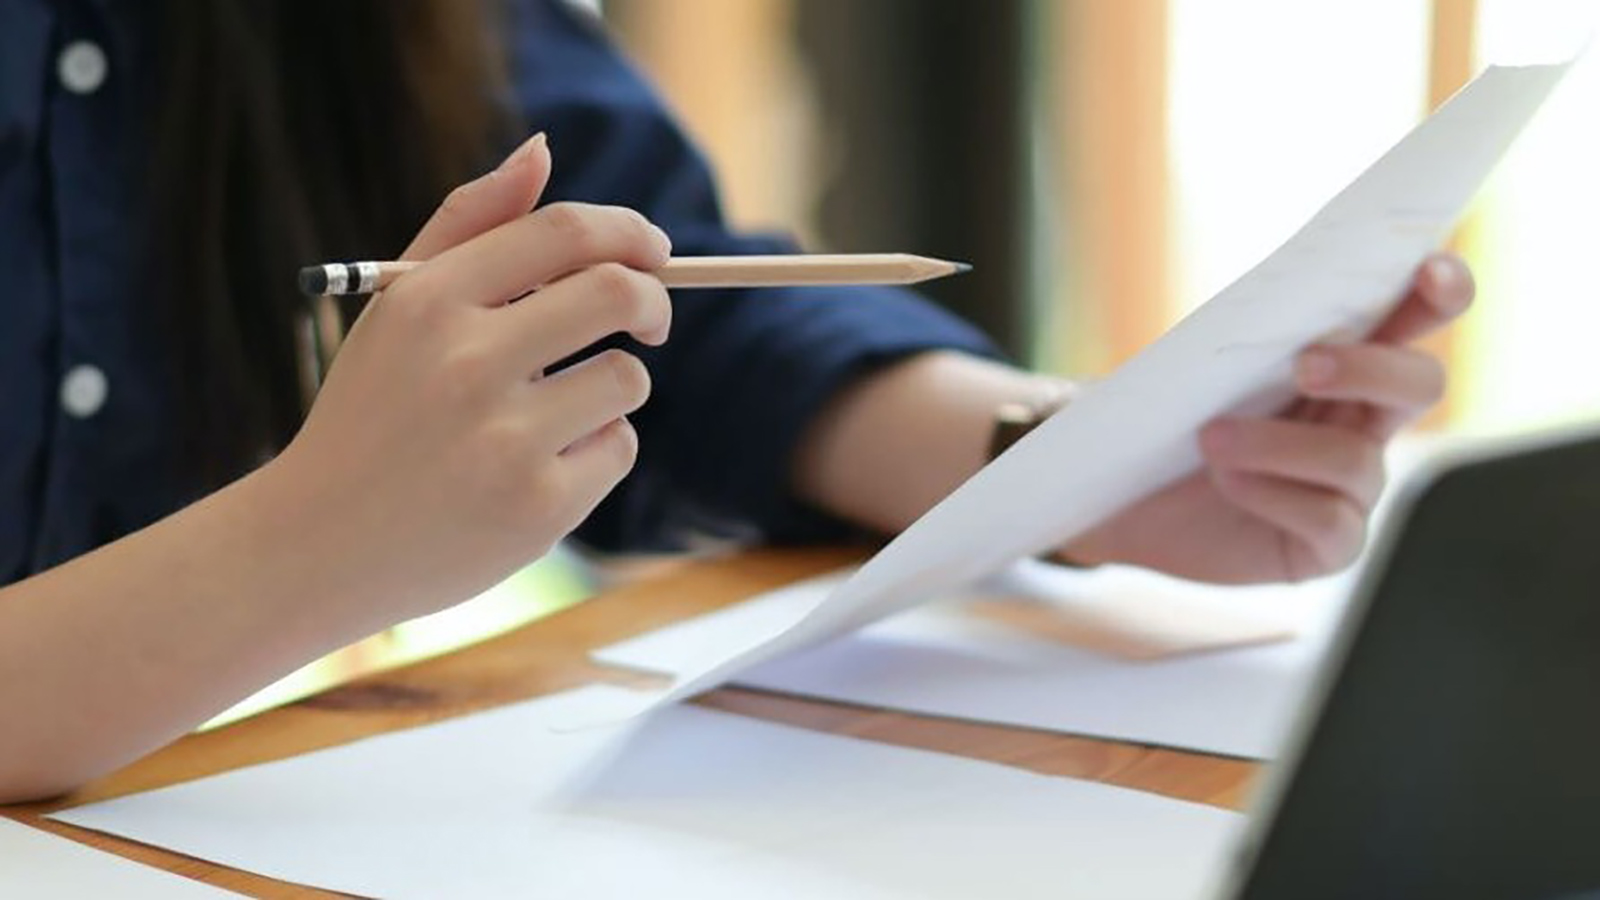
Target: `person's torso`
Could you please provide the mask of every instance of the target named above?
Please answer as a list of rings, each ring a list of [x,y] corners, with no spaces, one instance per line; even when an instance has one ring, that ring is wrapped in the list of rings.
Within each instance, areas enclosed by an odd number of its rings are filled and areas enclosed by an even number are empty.
[[[146,229],[135,209],[144,161],[138,155],[151,60],[139,30],[148,26],[142,5],[88,0],[8,0],[0,5],[0,584],[38,571],[151,521],[172,508],[174,490],[166,463],[173,455],[159,321],[141,270]]]

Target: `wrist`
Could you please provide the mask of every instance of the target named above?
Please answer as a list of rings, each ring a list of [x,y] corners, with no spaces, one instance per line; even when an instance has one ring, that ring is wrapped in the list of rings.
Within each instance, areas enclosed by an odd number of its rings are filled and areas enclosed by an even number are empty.
[[[852,522],[885,533],[896,533],[914,521],[984,465],[993,411],[998,403],[1028,395],[1029,375],[995,362],[955,351],[928,351],[888,364],[855,381],[833,398],[805,431],[795,454],[795,493],[810,504]]]
[[[1049,551],[1044,557],[1047,561],[1074,568],[1088,569],[1114,562],[1114,557],[1106,551],[1102,542],[1092,530],[1073,539],[1062,546]]]
[[[989,448],[989,460],[994,460],[1036,428],[1071,403],[1081,390],[1077,383],[1056,376],[1034,375],[1031,391],[1023,399],[1003,403],[996,409]],[[1076,568],[1090,568],[1105,561],[1088,538],[1080,538],[1040,556],[1047,561]]]
[[[349,520],[350,505],[339,503],[333,493],[319,488],[294,453],[287,451],[224,489],[215,499],[227,504],[228,525],[239,536],[238,565],[262,595],[261,600],[272,607],[283,630],[334,648],[394,624],[378,613],[377,593],[381,591],[364,560],[372,554],[361,547],[364,529]]]
[[[989,461],[995,459],[1047,419],[1070,403],[1076,396],[1079,390],[1077,383],[1056,376],[1031,375],[1022,386],[1019,398],[1001,403],[994,411],[994,421],[989,443]]]

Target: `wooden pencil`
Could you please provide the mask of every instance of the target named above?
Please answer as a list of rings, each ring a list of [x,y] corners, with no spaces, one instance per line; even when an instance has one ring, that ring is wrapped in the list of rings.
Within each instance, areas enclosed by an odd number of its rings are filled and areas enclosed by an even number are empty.
[[[889,284],[913,284],[971,270],[970,265],[909,254],[894,253],[886,254],[819,254],[675,257],[655,273],[670,288],[703,288]],[[383,289],[419,262],[379,262],[333,263],[307,267],[299,271],[299,288],[309,296],[364,294]]]

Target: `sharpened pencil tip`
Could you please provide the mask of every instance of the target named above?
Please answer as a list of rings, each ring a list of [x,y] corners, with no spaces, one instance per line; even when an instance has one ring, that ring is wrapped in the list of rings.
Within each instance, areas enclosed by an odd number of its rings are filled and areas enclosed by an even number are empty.
[[[956,262],[954,265],[954,274],[962,274],[972,271],[973,267],[971,264],[966,263]]]

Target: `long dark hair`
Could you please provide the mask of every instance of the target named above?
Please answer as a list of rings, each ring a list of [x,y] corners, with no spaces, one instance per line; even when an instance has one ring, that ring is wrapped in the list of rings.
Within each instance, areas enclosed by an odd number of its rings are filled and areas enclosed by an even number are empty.
[[[164,63],[152,161],[156,243],[153,276],[167,307],[174,385],[182,410],[184,481],[195,492],[218,486],[284,445],[297,429],[305,412],[308,304],[295,293],[293,274],[300,265],[331,259],[393,258],[448,188],[483,168],[510,128],[501,107],[504,62],[492,37],[493,7],[482,0],[164,0],[161,40]]]

